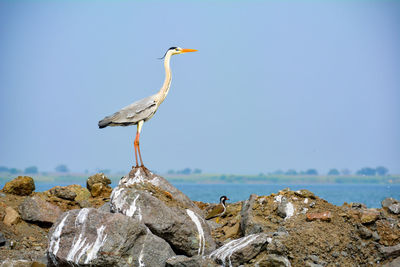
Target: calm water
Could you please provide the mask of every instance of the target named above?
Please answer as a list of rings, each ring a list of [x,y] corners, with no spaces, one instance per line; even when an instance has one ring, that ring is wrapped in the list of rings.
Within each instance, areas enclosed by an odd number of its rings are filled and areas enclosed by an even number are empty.
[[[248,199],[250,194],[265,195],[269,195],[283,189],[288,187],[292,190],[307,189],[311,191],[315,194],[331,203],[339,206],[346,202],[358,202],[366,204],[369,208],[377,208],[381,207],[380,202],[387,197],[392,197],[400,200],[400,184],[392,185],[356,184],[320,184],[302,185],[296,184],[294,185],[282,184],[206,184],[172,183],[192,200],[207,202],[218,202],[221,195],[227,195],[231,203],[234,202]],[[36,183],[36,191],[45,191],[57,185],[65,186],[69,184],[51,183]],[[87,184],[80,184],[85,187]],[[113,188],[116,185],[112,184]]]

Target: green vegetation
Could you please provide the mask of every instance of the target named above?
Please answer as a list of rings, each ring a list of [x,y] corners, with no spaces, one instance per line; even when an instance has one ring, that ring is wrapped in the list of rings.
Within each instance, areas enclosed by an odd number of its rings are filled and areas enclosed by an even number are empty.
[[[324,175],[304,174],[290,175],[282,174],[278,175],[274,174],[270,174],[266,175],[262,174],[256,175],[249,175],[205,174],[177,175],[167,174],[163,176],[171,182],[180,183],[178,182],[187,183],[259,183],[282,184],[308,184],[325,183],[329,184],[342,183],[354,184],[363,183],[384,184],[393,183],[400,183],[400,175],[382,176],[371,176],[349,175],[346,176],[342,175]]]

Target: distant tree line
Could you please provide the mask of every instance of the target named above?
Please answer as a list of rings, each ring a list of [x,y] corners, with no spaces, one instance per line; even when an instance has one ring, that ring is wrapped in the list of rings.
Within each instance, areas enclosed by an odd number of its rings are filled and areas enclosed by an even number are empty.
[[[369,167],[365,167],[359,170],[355,173],[356,175],[369,176],[385,176],[389,174],[389,170],[385,167],[381,166],[374,168]],[[294,169],[289,169],[286,171],[281,170],[277,170],[269,174],[278,175],[291,175],[289,176],[298,175],[318,175],[318,171],[315,169],[310,168],[304,171],[299,171],[299,172]],[[350,170],[346,168],[339,171],[339,170],[335,168],[331,168],[327,173],[327,175],[331,176],[346,175],[351,175],[351,171]]]
[[[4,166],[0,166],[0,173],[19,174],[30,174],[30,175],[39,173],[39,170],[37,166],[31,166],[27,167],[23,170],[15,168],[9,168]],[[60,164],[55,167],[55,171],[61,173],[68,173],[69,171],[68,167],[64,164]]]
[[[175,170],[169,169],[167,173],[171,175],[172,174],[191,175],[189,174],[201,174],[202,172],[202,170],[198,168],[193,169],[193,170],[190,168],[185,168],[181,170]]]

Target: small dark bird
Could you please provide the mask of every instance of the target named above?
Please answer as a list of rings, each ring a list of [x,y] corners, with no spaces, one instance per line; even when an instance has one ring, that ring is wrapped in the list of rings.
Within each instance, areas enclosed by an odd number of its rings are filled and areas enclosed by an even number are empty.
[[[225,196],[221,196],[220,199],[220,203],[213,208],[209,213],[206,218],[206,220],[212,219],[213,218],[218,217],[216,221],[218,224],[220,217],[224,215],[226,211],[225,201],[230,199]]]

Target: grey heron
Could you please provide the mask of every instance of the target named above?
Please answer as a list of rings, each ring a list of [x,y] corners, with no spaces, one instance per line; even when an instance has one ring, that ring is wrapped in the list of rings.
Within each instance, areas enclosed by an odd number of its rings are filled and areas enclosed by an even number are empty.
[[[198,51],[194,49],[186,49],[178,47],[170,47],[164,55],[164,64],[166,75],[164,83],[158,93],[137,101],[123,108],[112,115],[106,117],[98,123],[99,128],[104,128],[108,126],[124,126],[137,125],[137,131],[134,143],[136,166],[138,168],[138,161],[137,154],[139,155],[141,166],[144,166],[141,155],[139,143],[140,133],[144,123],[153,117],[161,103],[164,101],[169,91],[172,79],[170,65],[170,59],[172,55]]]

